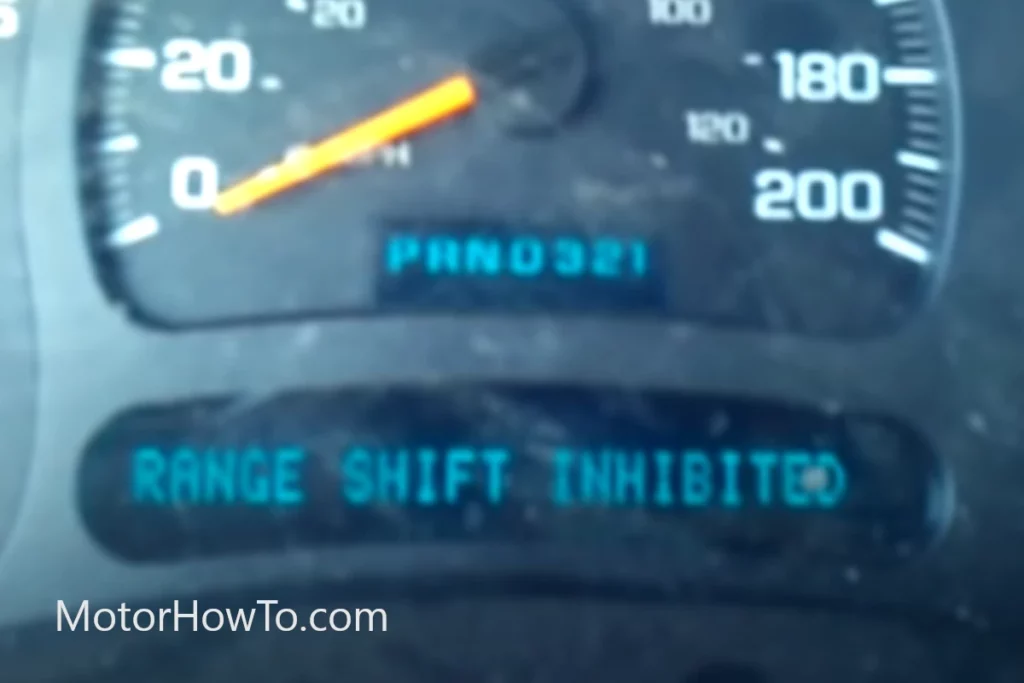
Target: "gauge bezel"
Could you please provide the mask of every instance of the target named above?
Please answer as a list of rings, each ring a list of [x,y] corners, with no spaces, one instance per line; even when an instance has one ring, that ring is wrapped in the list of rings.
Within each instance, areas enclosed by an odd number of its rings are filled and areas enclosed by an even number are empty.
[[[19,179],[21,119],[21,104],[24,91],[23,69],[27,53],[27,41],[31,33],[31,7],[20,4],[20,29],[14,39],[0,42],[0,174],[0,450],[0,551],[2,551],[8,534],[15,524],[31,459],[36,402],[36,343],[24,237],[19,231],[22,220]]]
[[[377,106],[396,93],[365,95],[359,78],[335,78],[318,70],[327,57],[348,61],[357,49],[382,42],[370,32],[338,42],[329,34],[287,21],[270,35],[262,18],[220,6],[196,7],[193,19],[214,37],[234,23],[261,67],[286,76],[289,86],[270,99],[253,87],[230,96],[209,89],[188,94],[158,84],[157,73],[109,66],[101,53],[115,45],[157,44],[171,34],[160,4],[125,5],[105,0],[91,24],[82,83],[83,107],[79,154],[97,275],[111,298],[138,324],[163,330],[247,326],[334,318],[540,315],[584,318],[616,314],[636,320],[681,322],[851,340],[891,335],[935,301],[954,245],[959,201],[961,129],[956,68],[946,68],[949,55],[932,24],[929,8],[913,2],[869,10],[872,50],[885,48],[884,64],[927,65],[938,77],[934,86],[885,88],[873,106],[846,103],[781,105],[771,67],[750,72],[749,58],[765,59],[797,38],[746,36],[743,60],[738,46],[712,47],[717,31],[732,33],[755,17],[743,6],[721,6],[716,34],[663,32],[664,48],[694,44],[677,64],[674,53],[645,52],[647,41],[625,42],[624,51],[586,47],[587,79],[603,83],[603,105],[589,107],[586,124],[559,131],[522,159],[531,164],[550,152],[568,159],[576,132],[594,149],[611,149],[619,128],[656,127],[656,137],[642,143],[678,155],[652,183],[691,185],[700,191],[660,205],[631,200],[623,212],[596,209],[574,186],[619,187],[619,181],[603,180],[606,165],[622,166],[624,159],[558,167],[573,182],[508,176],[506,185],[533,199],[526,212],[494,185],[474,183],[474,173],[489,177],[490,167],[477,165],[478,130],[469,125],[437,148],[429,148],[424,162],[399,175],[349,174],[319,180],[297,196],[229,218],[180,209],[168,197],[166,170],[178,155],[207,154],[223,181],[248,173],[309,132],[278,134],[297,108],[322,116],[316,135]],[[412,236],[425,255],[435,240],[466,246],[480,238],[498,245],[528,237],[554,243],[554,237],[615,242],[618,253],[642,245],[644,272],[558,277],[551,264],[541,277],[480,276],[480,257],[424,275],[425,262],[393,274],[384,263],[390,238]],[[701,102],[706,69],[718,91],[716,103],[751,111],[759,136],[807,117],[822,121],[815,133],[786,131],[787,157],[762,156],[754,147],[716,148],[687,143],[684,128],[646,118],[643,110],[681,107],[654,80],[631,92],[611,65],[626,57],[651,62],[662,57],[685,93]],[[771,217],[771,207],[751,208],[757,175],[762,167],[870,169],[885,180],[885,225]],[[569,21],[558,32],[584,43],[631,41],[651,28],[639,11],[634,35],[609,32],[605,7],[588,20]],[[927,151],[942,163],[934,178],[896,161],[898,149]],[[217,127],[224,117],[244,117],[266,142],[256,145]],[[105,153],[101,138],[116,131],[138,135],[141,151]],[[112,246],[111,239],[144,215],[153,228],[148,238]],[[874,242],[884,233],[927,245],[923,259]],[[606,119],[612,102],[630,101],[638,99],[627,121]],[[621,188],[625,192],[651,164],[639,152]],[[749,8],[766,22],[791,6],[757,3]],[[191,134],[141,113],[175,111]],[[291,59],[276,50],[272,39],[309,42]],[[372,61],[397,80],[388,45]],[[853,127],[876,132],[888,132],[852,143],[841,131]],[[315,99],[310,87],[325,90],[352,110]],[[523,151],[514,146],[487,148],[491,159]],[[721,176],[715,167],[733,154],[735,175]],[[845,50],[866,50],[855,36],[839,35]],[[520,9],[529,18],[549,1]],[[436,170],[452,194],[429,180]],[[469,117],[478,124],[489,119],[483,110]],[[431,36],[429,23],[410,34]],[[855,157],[861,147],[872,151],[870,159]],[[737,70],[753,79],[731,82]],[[384,6],[374,15],[390,22]],[[435,204],[418,196],[439,194]]]
[[[38,436],[23,509],[0,564],[0,593],[7,595],[0,625],[51,616],[54,598],[117,602],[137,598],[260,586],[272,581],[345,580],[362,576],[400,578],[410,565],[421,578],[472,572],[500,574],[553,572],[578,577],[710,583],[754,595],[783,594],[823,604],[932,615],[959,614],[964,605],[989,620],[1021,621],[1024,601],[1014,598],[1014,567],[1024,566],[1024,543],[1008,544],[1019,533],[1010,499],[991,493],[1007,482],[1024,481],[1024,463],[1014,456],[1014,422],[1000,406],[1024,404],[1024,394],[1006,368],[1010,358],[979,331],[1004,331],[998,343],[1015,344],[1012,304],[1022,305],[1019,292],[1008,309],[977,307],[977,287],[992,277],[993,241],[999,254],[1024,252],[1024,231],[1007,231],[990,209],[997,200],[1005,215],[1024,214],[1024,199],[997,171],[973,167],[965,205],[969,217],[940,300],[892,337],[856,344],[711,330],[685,324],[611,320],[504,319],[500,318],[337,320],[167,334],[134,326],[97,286],[79,200],[74,125],[78,81],[89,3],[40,0],[29,68],[21,170],[25,236],[36,305],[41,367]],[[140,570],[107,556],[87,537],[72,500],[81,451],[96,429],[110,417],[133,406],[228,394],[263,395],[285,390],[393,382],[433,383],[446,378],[602,384],[772,398],[803,404],[887,413],[925,432],[955,476],[959,493],[956,522],[940,549],[898,571],[880,572],[853,582],[843,575],[803,568],[780,571],[756,567],[724,575],[711,559],[668,549],[657,564],[645,556],[597,557],[557,548],[537,549],[527,557],[511,548],[384,547],[198,562]],[[994,122],[979,110],[970,130],[981,136]],[[957,21],[969,27],[974,4],[955,6]],[[953,36],[944,11],[936,11],[943,37]],[[978,467],[978,453],[986,453],[988,467]],[[985,99],[981,85],[968,94]],[[1004,277],[1016,276],[1007,259]]]

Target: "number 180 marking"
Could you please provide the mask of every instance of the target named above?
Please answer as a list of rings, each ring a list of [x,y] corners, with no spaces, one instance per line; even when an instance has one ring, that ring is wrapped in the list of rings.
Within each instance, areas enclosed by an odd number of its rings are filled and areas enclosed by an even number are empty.
[[[815,51],[799,54],[789,51],[779,51],[774,56],[780,72],[780,95],[785,102],[802,101],[817,103],[826,103],[840,101],[856,104],[868,104],[878,100],[882,91],[881,65],[878,58],[868,53],[856,52],[839,55]]]

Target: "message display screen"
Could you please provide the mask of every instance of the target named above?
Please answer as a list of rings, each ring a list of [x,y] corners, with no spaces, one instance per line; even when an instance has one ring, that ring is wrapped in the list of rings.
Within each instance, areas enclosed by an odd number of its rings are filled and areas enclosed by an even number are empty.
[[[930,543],[941,528],[948,488],[927,446],[913,431],[887,418],[838,416],[773,403],[715,397],[588,388],[476,385],[459,387],[354,389],[280,396],[262,402],[223,398],[181,405],[142,407],[116,417],[94,437],[83,457],[79,500],[86,524],[97,540],[115,555],[138,561],[172,561],[190,557],[259,552],[302,546],[347,546],[364,543],[607,543],[645,535],[658,544],[685,537],[728,552],[767,554],[798,551],[817,558],[861,561],[904,554]]]

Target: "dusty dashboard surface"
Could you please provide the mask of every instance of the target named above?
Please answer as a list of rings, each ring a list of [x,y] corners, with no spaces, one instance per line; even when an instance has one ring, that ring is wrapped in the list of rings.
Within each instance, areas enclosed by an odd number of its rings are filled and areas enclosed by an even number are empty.
[[[449,0],[429,4],[392,0],[0,0],[0,444],[0,621],[16,651],[44,653],[55,600],[150,604],[171,595],[222,599],[274,587],[308,601],[309,586],[445,605],[394,608],[426,636],[395,638],[359,658],[359,677],[476,680],[490,676],[714,681],[1011,681],[1024,604],[1015,590],[1024,568],[1024,275],[1022,74],[1010,67],[1024,10],[1007,0],[628,0]],[[166,643],[164,668],[179,678],[227,673],[315,681],[335,668],[320,639],[268,643],[218,637],[202,647],[187,639]],[[95,653],[95,639],[60,643],[74,658],[35,657],[23,676],[142,676],[153,655]],[[518,645],[547,632],[544,657]],[[258,664],[272,654],[307,669]],[[472,636],[477,660],[458,646]]]

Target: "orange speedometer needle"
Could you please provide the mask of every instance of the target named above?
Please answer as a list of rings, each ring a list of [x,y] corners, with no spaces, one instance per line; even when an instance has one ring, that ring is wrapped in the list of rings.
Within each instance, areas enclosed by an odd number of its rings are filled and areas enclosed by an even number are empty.
[[[408,136],[444,121],[473,107],[477,101],[477,91],[472,81],[467,75],[461,74],[443,80],[424,91],[342,130],[299,154],[293,155],[223,190],[216,199],[213,210],[222,217],[238,213],[355,160],[381,146]]]

